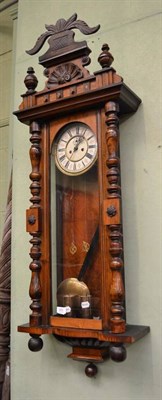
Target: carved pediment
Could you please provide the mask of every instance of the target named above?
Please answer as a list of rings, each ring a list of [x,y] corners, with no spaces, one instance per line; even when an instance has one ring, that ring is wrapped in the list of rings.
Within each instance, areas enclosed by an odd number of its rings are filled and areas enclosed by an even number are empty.
[[[92,34],[98,31],[101,25],[91,28],[83,21],[77,19],[77,15],[75,12],[68,20],[62,19],[58,20],[55,25],[45,25],[47,31],[42,34],[37,40],[34,46],[31,50],[26,51],[28,54],[33,55],[37,53],[42,47],[48,38],[49,48],[46,53],[39,58],[40,64],[46,67],[54,65],[58,65],[62,61],[62,57],[66,56],[66,61],[74,59],[76,53],[82,57],[86,56],[91,52],[87,45],[86,41],[80,42],[75,42],[74,39],[75,34],[72,29],[77,29],[86,35]]]
[[[72,63],[67,63],[65,64],[64,64],[57,66],[51,70],[52,69],[45,69],[44,73],[48,78],[47,84],[46,85],[49,89],[56,85],[61,85],[65,83],[67,83],[73,80],[74,79],[79,79],[83,78],[83,73],[80,68],[76,65]]]

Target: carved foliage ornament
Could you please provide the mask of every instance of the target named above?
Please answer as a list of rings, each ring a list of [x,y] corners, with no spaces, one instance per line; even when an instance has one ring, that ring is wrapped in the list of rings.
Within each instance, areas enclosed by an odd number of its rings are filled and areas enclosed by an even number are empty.
[[[67,63],[62,65],[56,66],[51,72],[49,69],[45,69],[44,73],[48,78],[47,84],[47,88],[51,88],[53,85],[57,85],[62,84],[69,82],[73,79],[81,79],[83,76],[83,74],[79,67],[72,63]]]
[[[90,28],[84,21],[78,20],[77,19],[77,14],[75,13],[67,20],[63,19],[59,19],[55,25],[45,25],[47,31],[42,34],[37,40],[34,46],[31,50],[27,51],[26,52],[31,55],[35,54],[41,49],[47,38],[51,37],[50,38],[48,42],[50,47],[46,54],[41,57],[42,61],[47,56],[54,56],[53,51],[55,50],[56,51],[67,46],[75,44],[74,43],[74,32],[70,32],[70,30],[77,29],[81,31],[84,35],[92,34],[99,30],[100,26],[100,25],[95,26],[97,27]]]

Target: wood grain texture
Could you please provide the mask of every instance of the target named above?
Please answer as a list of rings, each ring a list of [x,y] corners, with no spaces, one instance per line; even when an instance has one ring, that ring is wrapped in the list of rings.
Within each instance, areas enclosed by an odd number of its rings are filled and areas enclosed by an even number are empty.
[[[58,335],[62,337],[77,338],[95,338],[101,341],[116,343],[133,343],[142,338],[151,331],[148,326],[133,325],[126,325],[126,329],[124,333],[115,334],[107,330],[100,331],[83,329],[66,328],[46,326],[42,326],[32,327],[28,324],[25,324],[17,327],[19,332],[29,333],[37,335],[50,334],[54,334]]]
[[[56,316],[51,316],[50,319],[50,325],[54,327],[72,328],[85,329],[89,329],[102,330],[102,320],[89,319],[77,318],[67,318]]]
[[[72,358],[72,359],[80,361],[95,362],[102,362],[106,359],[109,358],[109,348],[105,349],[89,349],[85,348],[73,347],[73,352],[68,355],[68,358]]]
[[[29,292],[32,302],[30,306],[32,313],[30,316],[30,324],[34,326],[40,324],[42,320],[41,309],[42,309],[41,300],[41,289],[40,276],[41,264],[40,260],[41,254],[41,232],[36,229],[35,228],[35,232],[32,228],[32,224],[30,224],[31,228],[29,232],[32,237],[30,240],[32,246],[30,250],[30,257],[32,258],[32,262],[30,264],[30,269],[32,273],[30,285]],[[30,175],[31,182],[30,188],[32,196],[30,200],[32,204],[30,208],[32,210],[40,208],[41,197],[40,196],[41,189],[40,182],[41,177],[40,170],[41,149],[40,145],[41,139],[41,132],[38,122],[32,122],[30,129],[31,136],[30,141],[31,141],[30,156],[31,161],[32,171]],[[36,217],[35,211],[32,215]],[[39,227],[39,221],[38,224]],[[34,227],[37,228],[37,226]]]
[[[108,228],[108,232],[110,244],[109,250],[111,257],[110,266],[112,273],[112,277],[110,290],[111,306],[111,331],[114,333],[121,333],[125,331],[125,320],[123,319],[124,311],[124,297],[125,293],[122,273],[123,265],[123,256],[122,233],[122,221],[117,220],[119,222],[114,221],[110,222]],[[106,125],[107,126],[106,133],[106,138],[108,155],[107,164],[108,169],[107,178],[108,182],[107,191],[108,195],[107,196],[110,201],[114,199],[118,201],[118,209],[119,207],[121,194],[120,179],[120,169],[119,146],[119,128],[118,130],[119,121],[118,117],[119,107],[116,103],[111,101],[105,105]]]

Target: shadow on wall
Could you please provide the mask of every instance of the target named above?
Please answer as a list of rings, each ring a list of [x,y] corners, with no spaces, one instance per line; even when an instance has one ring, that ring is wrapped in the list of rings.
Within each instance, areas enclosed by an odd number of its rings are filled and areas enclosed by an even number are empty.
[[[124,240],[125,270],[126,290],[127,296],[126,300],[127,306],[127,322],[132,324],[136,323],[140,323],[139,288],[140,275],[143,274],[143,265],[141,265],[139,244],[140,239],[139,218],[142,213],[144,188],[143,184],[145,179],[145,167],[144,169],[146,150],[146,138],[144,114],[144,108],[142,103],[135,114],[121,119],[120,130],[121,175],[122,187],[122,198],[123,202],[122,207]]]

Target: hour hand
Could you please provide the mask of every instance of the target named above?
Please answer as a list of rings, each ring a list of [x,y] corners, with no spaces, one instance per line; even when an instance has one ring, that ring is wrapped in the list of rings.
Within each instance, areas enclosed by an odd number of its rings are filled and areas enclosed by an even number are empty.
[[[74,152],[78,150],[78,147],[80,143],[84,140],[83,136],[79,136],[81,137],[77,138],[74,148]]]

